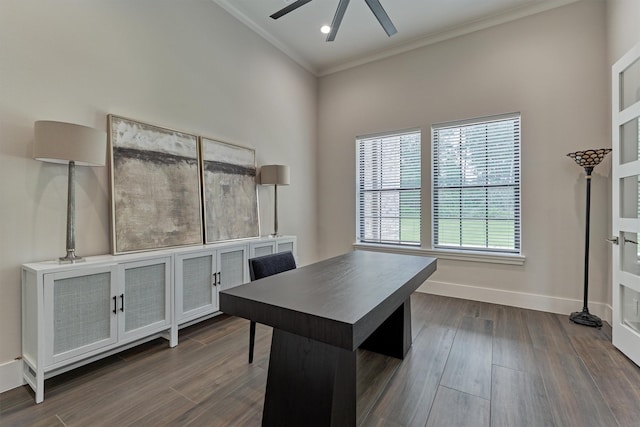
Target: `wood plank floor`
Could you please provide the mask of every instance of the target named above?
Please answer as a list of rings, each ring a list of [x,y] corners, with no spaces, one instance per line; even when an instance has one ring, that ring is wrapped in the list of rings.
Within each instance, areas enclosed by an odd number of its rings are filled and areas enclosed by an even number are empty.
[[[417,293],[412,296],[412,349],[403,361],[360,350],[358,354],[358,424],[363,427],[380,426],[560,426],[640,426],[640,369],[612,346],[609,324],[599,330],[571,324],[566,316]],[[25,386],[0,394],[0,426],[260,426],[272,329],[258,324],[254,364],[247,364],[249,321],[222,315],[180,331],[180,345],[171,350],[164,340],[157,340],[47,380],[44,403],[35,405],[31,389]]]

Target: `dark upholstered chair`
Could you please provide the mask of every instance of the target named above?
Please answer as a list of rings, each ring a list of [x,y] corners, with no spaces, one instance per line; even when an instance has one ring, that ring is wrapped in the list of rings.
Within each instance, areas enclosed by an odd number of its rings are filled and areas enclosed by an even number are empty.
[[[297,268],[292,252],[287,251],[254,258],[248,260],[250,276],[251,281],[257,280],[263,278]],[[255,338],[256,322],[251,320],[250,325],[249,360],[249,363],[252,363],[253,359]]]

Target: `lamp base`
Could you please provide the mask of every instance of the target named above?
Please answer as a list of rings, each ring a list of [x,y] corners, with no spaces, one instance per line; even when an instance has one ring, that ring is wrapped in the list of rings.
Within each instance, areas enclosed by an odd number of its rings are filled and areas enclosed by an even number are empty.
[[[273,233],[269,234],[269,237],[274,238],[282,236],[280,235],[282,234],[275,232],[277,233]]]
[[[601,328],[603,325],[602,320],[597,316],[589,313],[588,309],[584,308],[582,312],[574,312],[570,314],[569,320],[574,323],[579,324],[590,327]]]
[[[81,257],[76,255],[74,249],[67,249],[67,255],[64,257],[60,257],[59,259],[59,263],[62,264],[72,263],[83,262],[85,261],[85,259]]]

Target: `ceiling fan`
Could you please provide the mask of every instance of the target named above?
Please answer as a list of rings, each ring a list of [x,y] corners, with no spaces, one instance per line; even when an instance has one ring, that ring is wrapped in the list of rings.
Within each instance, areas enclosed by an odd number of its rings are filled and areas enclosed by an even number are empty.
[[[389,37],[398,32],[386,12],[378,0],[365,0],[365,1]],[[340,0],[332,22],[331,29],[325,41],[334,41],[338,30],[350,0]],[[271,15],[269,16],[275,20],[279,18],[311,1],[312,0],[297,0],[287,6]]]

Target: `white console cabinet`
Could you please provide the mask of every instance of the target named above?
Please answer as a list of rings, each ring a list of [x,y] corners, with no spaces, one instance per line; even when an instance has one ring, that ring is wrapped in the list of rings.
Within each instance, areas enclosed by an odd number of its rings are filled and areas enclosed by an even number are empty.
[[[23,378],[34,389],[36,404],[44,400],[44,379],[161,336],[168,340],[171,347],[178,344],[178,329],[219,313],[218,291],[248,282],[248,259],[262,254],[291,250],[295,253],[296,237],[284,236],[275,239],[265,238],[125,255],[88,257],[85,261],[73,264],[60,264],[55,261],[24,264],[22,268],[22,312]]]

